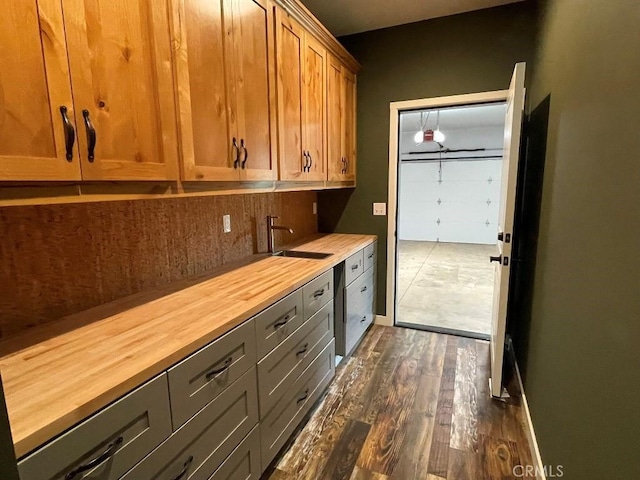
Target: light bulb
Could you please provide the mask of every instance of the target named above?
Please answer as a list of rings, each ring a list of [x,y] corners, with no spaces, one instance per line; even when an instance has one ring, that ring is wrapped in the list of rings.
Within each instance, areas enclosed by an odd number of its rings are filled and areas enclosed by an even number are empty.
[[[423,131],[419,131],[415,134],[414,139],[415,143],[419,144],[424,142],[424,133]]]
[[[434,141],[440,143],[444,141],[446,137],[445,136],[439,129],[438,129],[434,131]]]

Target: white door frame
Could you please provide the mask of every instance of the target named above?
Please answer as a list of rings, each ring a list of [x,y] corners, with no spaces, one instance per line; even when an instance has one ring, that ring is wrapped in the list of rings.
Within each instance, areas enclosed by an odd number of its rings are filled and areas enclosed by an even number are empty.
[[[390,103],[389,167],[388,172],[388,203],[387,262],[386,313],[385,317],[378,316],[378,323],[391,326],[395,326],[395,295],[396,241],[395,237],[397,228],[398,162],[398,144],[399,112],[420,109],[446,107],[507,101],[509,90],[502,90],[478,93],[394,102]]]

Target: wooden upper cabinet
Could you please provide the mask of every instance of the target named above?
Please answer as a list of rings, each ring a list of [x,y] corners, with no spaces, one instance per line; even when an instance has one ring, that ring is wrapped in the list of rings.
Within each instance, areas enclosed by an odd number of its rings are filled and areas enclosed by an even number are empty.
[[[237,136],[240,140],[240,180],[275,180],[277,175],[277,153],[275,85],[275,74],[273,5],[266,0],[234,0],[233,20],[234,60],[234,82],[236,89],[235,116],[237,120]]]
[[[278,83],[278,109],[280,145],[279,157],[280,161],[280,180],[322,181],[327,179],[326,160],[326,92],[327,56],[326,49],[285,12],[277,7],[276,12],[276,40]]]
[[[332,181],[355,182],[356,156],[356,76],[335,57],[330,56],[328,68],[327,88],[328,142],[328,179]]]
[[[300,25],[279,8],[276,8],[276,46],[277,68],[279,144],[279,160],[280,180],[304,180],[306,176],[305,167],[307,160],[306,155],[303,156],[303,113],[302,109],[303,95],[303,77],[304,31]]]
[[[177,132],[167,0],[62,0],[65,23],[79,143],[83,178],[91,180],[164,180],[177,179]]]
[[[324,47],[312,37],[308,33],[305,37],[304,49],[303,94],[303,128],[304,136],[303,145],[308,157],[307,180],[323,181],[327,179],[326,158],[326,93],[327,54]]]
[[[72,139],[71,133],[75,126],[62,11],[59,0],[16,0],[5,6],[0,17],[0,117],[0,179],[8,180],[80,180],[80,167],[77,147],[71,145],[71,140],[75,140],[75,131]],[[67,152],[65,137],[65,122],[61,108],[66,109],[69,148]]]

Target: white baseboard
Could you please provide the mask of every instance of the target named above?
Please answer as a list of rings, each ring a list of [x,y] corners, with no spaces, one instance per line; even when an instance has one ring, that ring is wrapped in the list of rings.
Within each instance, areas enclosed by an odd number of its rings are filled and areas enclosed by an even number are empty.
[[[516,374],[521,394],[521,400],[526,418],[527,426],[526,431],[531,451],[531,455],[534,462],[534,467],[536,467],[537,480],[546,480],[544,465],[542,461],[536,437],[530,412],[524,389],[524,388],[517,361],[515,361]]]
[[[393,326],[393,325],[390,318],[384,315],[376,315],[374,322],[377,325],[389,326]]]

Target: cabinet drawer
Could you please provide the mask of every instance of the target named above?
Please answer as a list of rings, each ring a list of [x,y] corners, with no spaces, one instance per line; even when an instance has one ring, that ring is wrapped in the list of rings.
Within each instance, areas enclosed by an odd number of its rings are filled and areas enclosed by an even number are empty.
[[[364,254],[363,250],[361,250],[353,255],[347,258],[345,262],[345,284],[348,285],[350,284],[363,273],[364,269]]]
[[[208,480],[259,480],[261,475],[260,448],[260,441],[259,426],[255,426],[251,432],[231,454]]]
[[[333,299],[333,268],[308,283],[302,287],[303,292],[304,312],[304,319],[307,320],[324,306],[329,300]]]
[[[253,320],[249,320],[216,340],[210,344],[168,370],[169,388],[174,431],[178,428],[209,402],[219,395],[251,367],[256,363],[256,348],[255,329]]]
[[[346,288],[345,307],[345,354],[349,354],[354,347],[358,342],[368,327],[374,321],[375,280],[374,275],[375,269],[370,269],[358,279]]]
[[[377,256],[377,242],[373,242],[373,243],[365,247],[363,251],[364,257],[364,269],[365,271],[371,268],[376,264]]]
[[[293,432],[303,418],[318,399],[335,374],[335,342],[333,339],[305,370],[283,397],[260,424],[261,438],[261,453],[262,469],[265,470]]]
[[[258,363],[258,376],[260,413],[261,419],[272,409],[275,404],[291,386],[310,363],[330,341],[333,337],[334,323],[333,304],[331,300],[318,312],[308,320],[284,342]]]
[[[114,403],[22,460],[17,464],[21,480],[62,480],[73,471],[77,472],[73,479],[94,479],[107,480],[118,479],[171,434],[171,423],[166,374],[162,374]],[[82,469],[92,463],[97,464],[94,468]],[[101,457],[105,459],[101,462],[94,461]]]
[[[223,462],[236,448],[247,434],[254,428],[258,421],[256,371],[253,367],[232,385],[175,432],[163,443],[125,475],[121,480],[171,480],[178,478],[193,480],[208,480]],[[186,471],[183,477],[179,477],[182,471]]]
[[[254,317],[256,332],[258,359],[262,358],[282,342],[304,322],[303,309],[303,293],[301,288],[286,297],[265,310]]]

